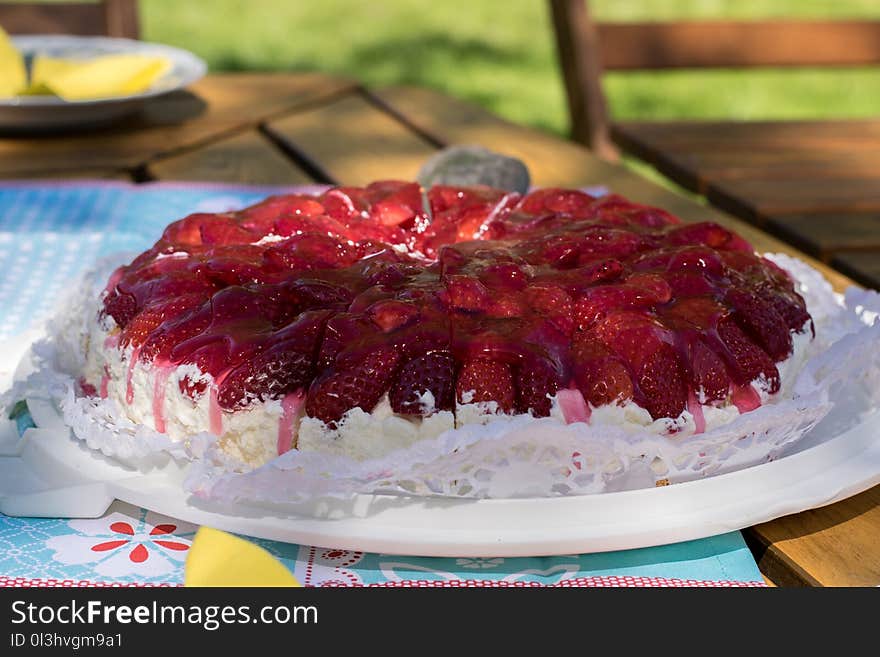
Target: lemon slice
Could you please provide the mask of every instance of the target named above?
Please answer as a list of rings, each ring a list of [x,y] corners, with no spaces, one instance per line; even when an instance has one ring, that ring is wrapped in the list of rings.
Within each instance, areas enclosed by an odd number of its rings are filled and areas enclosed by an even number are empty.
[[[19,94],[27,86],[26,71],[22,55],[15,47],[4,30],[0,27],[0,98],[11,98]]]
[[[36,55],[33,59],[31,65],[30,85],[21,93],[28,95],[44,95],[53,93],[46,82],[54,77],[66,74],[78,66],[77,62],[70,60],[49,57],[41,55]]]
[[[188,587],[300,587],[301,585],[285,566],[264,549],[250,542],[227,533],[207,527],[200,527],[194,538],[185,565],[184,585]]]
[[[147,89],[172,66],[168,58],[133,54],[119,54],[102,56],[83,61],[69,61],[38,57],[34,64],[39,65],[42,58],[42,70],[34,70],[34,83],[39,82],[40,86],[68,101],[108,98],[136,94]]]

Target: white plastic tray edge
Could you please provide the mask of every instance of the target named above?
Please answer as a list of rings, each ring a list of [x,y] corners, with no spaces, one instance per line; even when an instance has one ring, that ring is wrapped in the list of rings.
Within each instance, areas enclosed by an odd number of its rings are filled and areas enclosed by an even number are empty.
[[[363,495],[350,502],[325,500],[293,510],[242,504],[226,508],[204,503],[185,494],[181,486],[186,467],[169,460],[165,467],[141,474],[85,448],[80,442],[57,431],[30,429],[21,440],[20,454],[0,457],[0,511],[8,515],[63,517],[96,517],[116,498],[186,521],[268,539],[365,551],[430,556],[525,556],[618,550],[690,540],[727,532],[843,499],[880,483],[880,415],[875,414],[867,421],[820,445],[776,461],[713,477],[659,488],[572,497],[491,500],[460,500]],[[9,490],[15,480],[22,488]]]

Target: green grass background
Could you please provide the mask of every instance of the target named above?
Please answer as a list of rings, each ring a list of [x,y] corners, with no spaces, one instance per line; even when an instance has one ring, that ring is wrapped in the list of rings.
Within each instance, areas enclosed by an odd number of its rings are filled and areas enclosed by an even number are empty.
[[[186,47],[206,59],[212,71],[271,70],[316,70],[353,76],[369,85],[414,84],[435,88],[477,103],[511,120],[564,135],[568,122],[546,3],[542,0],[310,0],[140,0],[144,38]],[[728,117],[736,119],[880,116],[880,69],[719,71],[608,74],[604,80],[613,117],[617,119],[643,119]],[[753,19],[771,17],[832,18],[880,18],[880,0],[593,0],[589,6],[600,19],[631,20],[686,18],[724,18]]]

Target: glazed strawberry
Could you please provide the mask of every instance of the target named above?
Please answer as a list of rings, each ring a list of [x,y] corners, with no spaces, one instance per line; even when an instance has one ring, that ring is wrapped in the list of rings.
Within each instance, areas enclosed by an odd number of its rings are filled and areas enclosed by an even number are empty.
[[[627,284],[622,285],[599,285],[586,290],[581,297],[575,301],[573,309],[573,317],[575,326],[578,330],[585,331],[593,327],[609,312],[632,309],[645,309],[652,308],[658,304],[657,296],[653,290]]]
[[[350,245],[325,235],[304,234],[297,235],[272,245],[266,249],[264,256],[266,264],[271,267],[299,271],[305,271],[317,269],[343,267],[353,264],[359,257],[357,250]]]
[[[161,276],[132,284],[126,279],[121,280],[115,291],[109,295],[105,301],[105,311],[113,317],[119,326],[124,327],[142,308],[156,301],[164,301],[170,298],[193,294],[207,297],[216,289],[216,285],[202,276],[183,271],[173,271]]]
[[[507,197],[512,205],[520,199],[518,195],[501,190],[484,187],[461,187],[441,185],[433,185],[427,193],[433,217],[445,212],[463,212],[468,209],[475,208],[494,208]]]
[[[483,268],[480,274],[480,279],[487,285],[496,289],[502,289],[513,292],[523,290],[529,282],[531,277],[528,265],[511,261],[502,261],[490,264]]]
[[[193,312],[179,316],[175,319],[164,323],[151,333],[144,342],[139,352],[139,359],[144,362],[150,362],[159,358],[169,358],[171,351],[178,345],[204,331],[211,324],[210,306],[205,304]]]
[[[767,381],[769,391],[773,393],[778,391],[780,383],[778,370],[773,361],[762,349],[749,339],[732,319],[728,318],[721,321],[718,327],[718,333],[727,351],[729,369],[732,379],[740,385],[749,385],[752,381],[761,378]]]
[[[396,351],[389,347],[380,347],[361,356],[353,356],[335,363],[334,368],[325,372],[313,381],[309,390],[306,407],[307,414],[328,423],[336,423],[348,410],[358,407],[369,413],[388,390],[398,368],[400,357]]]
[[[537,355],[529,354],[514,368],[514,381],[516,392],[516,410],[520,413],[526,413],[530,412],[537,417],[545,417],[550,415],[552,400],[562,384],[562,376],[559,368],[548,359]]]
[[[677,271],[666,274],[666,280],[673,294],[677,298],[689,298],[714,295],[717,291],[716,287],[702,272],[686,271]]]
[[[204,223],[216,220],[217,215],[206,213],[195,213],[186,217],[169,225],[163,233],[162,240],[176,245],[185,246],[200,245],[202,238],[201,230]]]
[[[719,225],[712,222],[690,224],[676,228],[667,233],[667,240],[670,245],[693,245],[706,246],[716,249],[724,248],[728,246],[733,238],[733,234]]]
[[[267,322],[273,311],[268,298],[255,289],[239,286],[230,286],[214,294],[211,299],[210,308],[213,326],[227,322],[235,322],[248,321],[256,319]]]
[[[386,226],[397,226],[403,224],[416,225],[424,227],[428,224],[428,218],[423,208],[422,192],[420,186],[416,183],[406,183],[399,181],[382,181],[369,184],[365,190],[371,203],[370,217],[380,224]]]
[[[296,214],[280,216],[272,222],[271,234],[283,237],[289,237],[304,233],[316,233],[338,239],[348,240],[356,237],[355,232],[340,221],[324,215]]]
[[[513,410],[516,396],[513,377],[510,366],[505,363],[484,358],[474,358],[463,363],[459,372],[456,384],[456,393],[458,403],[496,402],[499,410],[508,413]]]
[[[485,313],[490,317],[505,318],[521,317],[528,312],[528,307],[521,294],[504,291],[493,292],[492,298]]]
[[[577,297],[596,285],[614,282],[626,276],[628,267],[616,259],[601,259],[586,265],[569,269],[559,272],[551,272],[544,271],[534,280],[545,281],[550,281],[563,286],[570,295]]]
[[[688,354],[694,391],[702,403],[725,400],[730,392],[731,382],[725,365],[721,357],[702,340],[696,337],[689,346]]]
[[[782,318],[789,329],[799,331],[811,320],[803,298],[789,286],[781,289],[768,283],[760,283],[753,292],[758,296],[768,302]]]
[[[268,338],[266,349],[253,358],[245,360],[226,375],[218,387],[218,399],[220,406],[228,410],[244,407],[256,399],[262,401],[279,398],[309,385],[314,376],[315,351],[330,313],[318,311],[304,313],[298,321]]]
[[[685,373],[680,360],[673,347],[664,343],[644,360],[635,377],[635,381],[641,394],[644,398],[644,405],[653,419],[678,417],[685,409],[687,401],[687,391]]]
[[[324,213],[324,207],[313,197],[298,195],[282,195],[269,197],[265,200],[237,213],[242,226],[246,229],[265,233],[270,232],[280,217],[304,217],[317,216]]]
[[[735,310],[734,316],[742,328],[776,361],[782,360],[790,355],[792,348],[792,338],[786,322],[778,313],[770,302],[745,290],[732,289],[727,292],[724,300]]]
[[[559,213],[571,216],[589,216],[595,198],[581,191],[555,188],[537,190],[525,196],[517,207],[518,210],[535,215],[547,212],[552,213]]]
[[[122,348],[132,345],[139,346],[143,344],[151,333],[168,320],[175,320],[190,310],[201,306],[206,300],[205,296],[198,294],[190,294],[176,297],[149,305],[143,309],[128,322],[122,332],[119,343]]]
[[[584,230],[580,235],[581,239],[579,247],[579,264],[585,264],[598,260],[605,260],[609,258],[621,259],[631,256],[650,247],[650,242],[642,236],[632,231],[601,226],[592,226]]]
[[[575,341],[572,352],[573,366],[577,386],[583,395],[584,399],[595,407],[628,400],[633,398],[633,384],[628,370],[621,360],[612,353],[604,344],[594,337],[584,337]]]
[[[104,302],[104,312],[111,317],[119,327],[124,328],[138,312],[138,308],[137,301],[133,294],[122,292],[117,288],[108,294]]]
[[[448,351],[434,351],[409,361],[401,369],[389,392],[389,400],[394,411],[401,414],[425,416],[439,410],[452,410],[454,403],[455,381],[455,361]],[[430,398],[433,402],[432,406],[425,406],[426,393],[430,393]]]
[[[254,234],[241,226],[239,222],[229,217],[217,216],[209,221],[204,221],[200,226],[200,231],[201,243],[207,245],[216,245],[249,244],[256,239]]]
[[[651,313],[644,311],[612,310],[592,328],[593,335],[602,341],[604,345],[630,365],[634,372],[638,372],[646,358],[666,344],[674,342],[671,333]]]
[[[487,311],[492,301],[492,296],[490,291],[479,279],[464,275],[453,275],[446,277],[444,299],[450,309],[468,312],[483,312]]]
[[[705,296],[696,296],[696,297],[676,299],[663,309],[661,316],[665,325],[678,330],[689,329],[714,330],[720,319],[729,315],[729,311],[724,305],[714,298]]]
[[[562,287],[551,283],[534,283],[525,289],[523,295],[533,312],[550,320],[565,336],[570,336],[574,328],[573,309],[572,299]]]
[[[502,238],[505,231],[504,218],[519,199],[519,195],[486,188],[463,188],[435,186],[427,193],[432,211],[432,222],[423,229],[417,241],[417,248],[430,257],[435,257],[444,245],[475,240],[488,240]]]
[[[711,279],[717,279],[723,277],[726,273],[723,261],[716,250],[702,246],[688,246],[672,251],[666,270],[672,272],[688,271],[694,273],[700,273]]]
[[[593,205],[592,209],[594,217],[604,222],[653,229],[659,229],[680,224],[680,220],[662,209],[634,203],[619,195],[613,194],[608,194],[596,200]]]
[[[369,203],[365,191],[357,188],[349,187],[339,187],[330,190],[321,195],[318,200],[324,208],[327,215],[344,222],[354,219],[361,219],[369,216]]]
[[[396,330],[409,325],[418,320],[420,313],[416,305],[402,301],[390,299],[377,302],[368,308],[367,314],[375,325],[386,333]]]
[[[661,274],[641,273],[637,272],[628,276],[625,281],[626,285],[638,289],[656,305],[665,304],[671,300],[672,296],[672,290],[670,286]]]
[[[557,270],[566,270],[577,266],[580,252],[580,242],[574,235],[549,235],[542,239],[524,240],[518,249],[520,254],[531,265],[545,265]]]

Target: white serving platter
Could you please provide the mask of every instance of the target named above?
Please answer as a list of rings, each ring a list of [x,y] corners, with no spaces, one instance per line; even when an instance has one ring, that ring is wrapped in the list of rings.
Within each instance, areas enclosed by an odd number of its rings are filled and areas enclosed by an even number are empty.
[[[183,520],[248,535],[287,542],[375,552],[429,556],[512,557],[610,551],[671,543],[719,534],[841,500],[880,483],[880,411],[835,436],[808,435],[797,449],[777,460],[733,472],[664,487],[571,497],[470,500],[363,494],[349,501],[326,499],[299,506],[241,504],[222,506],[194,498],[182,488],[188,464],[162,459],[139,471],[91,450],[71,435],[54,406],[47,403],[31,403],[31,413],[37,426],[19,436],[13,422],[4,419],[0,427],[0,512],[10,516],[97,517],[117,498]],[[7,385],[29,341],[25,338],[4,345],[0,354],[0,384]]]

